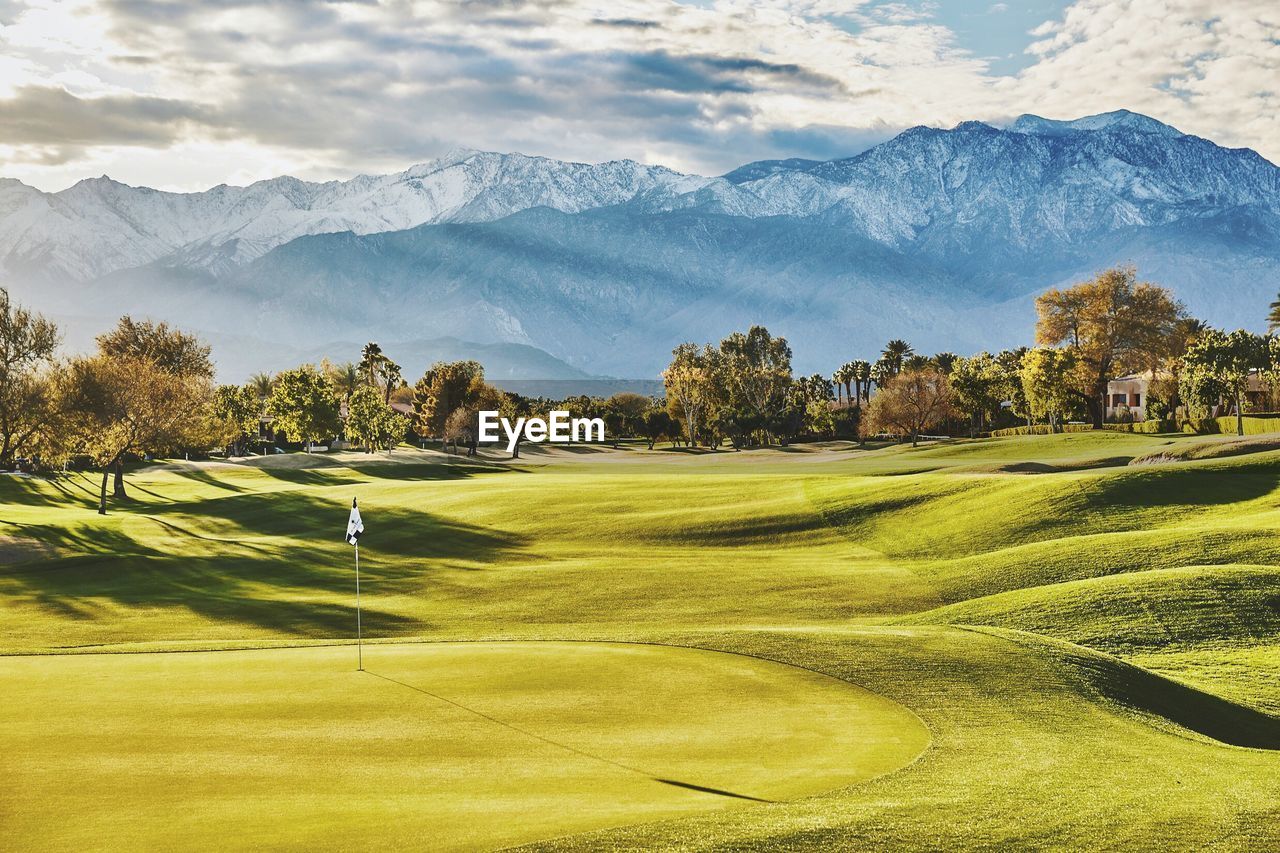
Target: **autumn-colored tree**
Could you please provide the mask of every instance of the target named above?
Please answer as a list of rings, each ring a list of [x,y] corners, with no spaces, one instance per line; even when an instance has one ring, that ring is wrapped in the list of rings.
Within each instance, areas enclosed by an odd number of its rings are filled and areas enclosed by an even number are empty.
[[[41,431],[49,428],[52,415],[49,371],[60,337],[56,325],[40,315],[13,304],[6,289],[0,288],[0,469],[9,467],[18,451],[35,442]]]
[[[107,481],[113,469],[119,476],[120,466],[127,454],[171,451],[199,440],[210,399],[210,383],[170,372],[146,358],[99,355],[72,359],[60,379],[58,397],[63,421],[66,453],[87,454],[103,469],[98,512],[106,515]],[[122,488],[117,491],[117,497],[124,497]]]
[[[458,408],[472,405],[484,384],[483,367],[476,361],[458,361],[454,362],[438,362],[432,365],[415,385],[413,400],[414,411],[413,428],[417,435],[445,437],[447,418]]]
[[[165,322],[136,321],[127,315],[119,320],[116,328],[97,337],[96,341],[100,355],[108,357],[147,360],[169,374],[213,380],[214,369],[211,359],[211,347],[195,336],[170,327]]]
[[[683,343],[674,348],[672,361],[662,373],[670,415],[685,425],[689,447],[697,445],[703,418],[716,395],[715,374],[716,355],[709,345],[702,347],[692,343]]]
[[[189,386],[191,407],[187,413],[189,420],[183,430],[190,443],[204,443],[211,436],[198,434],[208,423],[208,406],[212,398],[214,370],[210,346],[194,335],[172,328],[163,322],[136,321],[127,315],[121,318],[114,329],[96,338],[100,357],[126,363],[145,362],[163,373],[184,380]],[[126,497],[124,474],[125,456],[138,448],[131,448],[115,457],[113,495],[118,498]],[[147,450],[158,451],[157,447],[146,447]],[[140,373],[137,382],[145,382]]]
[[[1101,428],[1105,413],[1106,384],[1117,375],[1156,368],[1176,345],[1178,324],[1185,316],[1185,308],[1165,289],[1153,284],[1137,281],[1135,268],[1118,267],[1100,273],[1093,279],[1062,290],[1052,288],[1036,299],[1038,318],[1036,337],[1040,345],[1070,347],[1076,359],[1077,371],[1071,389],[1087,406],[1095,428]]]
[[[954,396],[947,376],[935,368],[915,371],[905,371],[887,380],[870,402],[868,416],[872,428],[881,431],[890,431],[911,436],[913,446],[917,445],[920,434],[929,428],[942,424],[953,415]]]

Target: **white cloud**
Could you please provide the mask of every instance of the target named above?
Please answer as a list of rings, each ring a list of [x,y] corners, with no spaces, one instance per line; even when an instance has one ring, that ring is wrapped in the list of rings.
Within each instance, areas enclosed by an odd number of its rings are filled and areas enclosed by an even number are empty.
[[[0,173],[52,188],[104,171],[131,182],[187,189],[287,172],[313,178],[403,167],[459,144],[588,160],[629,156],[711,173],[768,155],[837,156],[916,123],[950,125],[968,119],[1002,120],[1027,110],[1067,118],[1125,106],[1230,145],[1247,145],[1280,160],[1276,81],[1280,79],[1280,27],[1272,0],[1125,0],[1080,0],[1027,35],[1032,64],[1015,76],[997,76],[920,6],[853,0],[718,0],[709,8],[660,0],[508,0],[462,5],[432,0],[388,0],[382,3],[197,4],[164,0],[74,0],[30,3],[0,27],[0,111],[23,135],[2,140]]]

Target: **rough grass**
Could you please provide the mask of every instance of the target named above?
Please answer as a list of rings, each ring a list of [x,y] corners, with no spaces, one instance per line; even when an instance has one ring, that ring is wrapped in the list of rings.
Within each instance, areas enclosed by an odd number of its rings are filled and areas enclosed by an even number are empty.
[[[664,809],[611,814],[603,786],[600,802],[559,797],[583,780],[569,763],[549,782],[532,763],[473,758],[530,782],[502,794],[501,821],[469,817],[472,836],[441,835],[437,843],[494,845],[513,814],[554,847],[1062,848],[1270,849],[1280,845],[1280,752],[1273,748],[1280,702],[1280,631],[1274,596],[1280,564],[1280,454],[1262,452],[1157,466],[1127,466],[1128,460],[1205,443],[1203,438],[1105,432],[868,448],[843,445],[719,454],[637,450],[528,453],[521,462],[448,460],[415,450],[387,460],[355,454],[264,460],[256,465],[165,465],[131,474],[132,500],[102,519],[93,512],[94,478],[77,475],[53,482],[0,477],[0,606],[0,652],[146,651],[67,658],[76,676],[30,680],[64,660],[23,657],[26,704],[10,705],[0,747],[6,780],[21,778],[43,760],[42,791],[72,790],[88,771],[111,780],[111,753],[73,747],[90,736],[96,713],[57,692],[99,683],[130,698],[134,721],[170,704],[151,679],[178,658],[236,661],[235,653],[189,656],[158,653],[201,648],[250,648],[264,674],[292,646],[350,641],[355,621],[350,550],[340,540],[351,496],[359,497],[367,525],[361,564],[365,630],[374,639],[637,641],[735,652],[813,670],[863,687],[918,714],[933,738],[928,750],[906,769],[820,795],[759,804],[667,785],[679,808],[722,807],[646,823]],[[389,819],[362,821],[297,781],[316,777],[307,755],[337,749],[352,732],[389,725],[380,706],[361,702],[350,727],[325,723],[288,697],[302,688],[279,669],[279,700],[269,713],[308,734],[285,740],[275,799],[284,816],[262,843],[307,846],[304,824],[383,847],[397,844]],[[571,684],[600,678],[614,701],[643,709],[662,679],[591,677],[566,657],[561,671]],[[179,820],[143,810],[148,838],[177,847],[205,825],[185,802]],[[537,688],[493,716],[519,715],[530,727],[567,725]],[[430,795],[440,815],[464,812],[446,789],[431,786],[387,801],[403,821]],[[109,807],[78,829],[57,826],[50,847],[74,846],[109,819]],[[211,810],[244,778],[232,763],[207,781]],[[188,687],[192,703],[237,696],[234,687]],[[41,725],[63,733],[35,755],[24,745]],[[142,744],[132,760],[178,761],[175,754]],[[424,740],[410,751],[424,767],[445,747]],[[739,687],[730,699],[701,701],[729,713],[754,690]],[[317,707],[335,715],[349,699],[329,694]],[[744,758],[734,771],[748,776],[768,764]],[[11,803],[23,795],[11,780],[0,785]],[[351,649],[317,649],[316,662]],[[460,673],[423,672],[431,684]],[[18,833],[0,820],[0,841]]]

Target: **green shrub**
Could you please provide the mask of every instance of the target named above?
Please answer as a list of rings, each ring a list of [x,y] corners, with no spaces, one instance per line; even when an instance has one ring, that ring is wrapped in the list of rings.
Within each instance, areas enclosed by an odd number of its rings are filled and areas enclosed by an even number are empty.
[[[1149,419],[1145,421],[1128,423],[1110,423],[1104,425],[1104,429],[1112,431],[1132,433],[1151,434],[1178,431],[1176,424],[1170,420]]]
[[[1212,418],[1190,419],[1183,424],[1183,432],[1197,434],[1237,434],[1237,421],[1234,415]],[[1257,413],[1243,415],[1244,435],[1256,435],[1280,431],[1280,413]]]
[[[990,437],[1001,437],[1025,435],[1043,435],[1054,434],[1052,429],[1049,425],[1041,424],[1030,426],[1023,426],[1000,429],[991,431]],[[1079,432],[1086,432],[1092,430],[1092,426],[1088,424],[1066,424],[1061,427],[1062,432],[1070,433]]]

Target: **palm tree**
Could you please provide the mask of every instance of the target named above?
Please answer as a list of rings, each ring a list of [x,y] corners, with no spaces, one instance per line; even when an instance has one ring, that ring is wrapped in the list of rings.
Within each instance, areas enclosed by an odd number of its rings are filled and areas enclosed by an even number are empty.
[[[857,360],[851,363],[853,378],[857,390],[855,395],[857,406],[863,401],[869,401],[872,378],[872,364],[865,360]]]
[[[382,362],[387,358],[383,355],[380,345],[375,342],[369,342],[364,346],[359,364],[359,371],[369,385],[376,388],[378,384],[378,376]]]
[[[1280,298],[1270,304],[1270,310],[1268,316],[1268,332],[1280,329]]]
[[[896,375],[893,364],[883,356],[870,366],[870,374],[869,381],[874,383],[877,387],[882,388],[886,385],[891,378]]]
[[[250,377],[248,384],[254,391],[261,400],[265,401],[271,394],[273,390],[275,382],[274,378],[271,374],[263,372],[259,372]]]
[[[362,378],[359,368],[350,361],[333,368],[332,379],[335,389],[344,399],[349,401],[353,393],[361,386]]]
[[[832,375],[832,379],[835,384],[835,388],[837,397],[837,404],[841,401],[841,391],[843,390],[846,397],[852,399],[852,395],[850,391],[850,386],[853,380],[853,366],[852,362],[846,362],[837,369]]]
[[[929,369],[932,365],[931,360],[927,357],[916,354],[911,354],[904,359],[901,364],[898,372],[909,372],[913,373],[923,371]]]
[[[959,357],[955,353],[947,352],[941,352],[934,355],[930,360],[933,366],[940,372],[946,375],[950,375]]]
[[[915,349],[905,340],[895,339],[887,343],[882,353],[881,360],[885,361],[895,375],[902,371],[904,359],[913,354]]]
[[[404,383],[400,366],[384,355],[380,363],[379,373],[384,386],[384,402],[389,404],[392,392]]]

